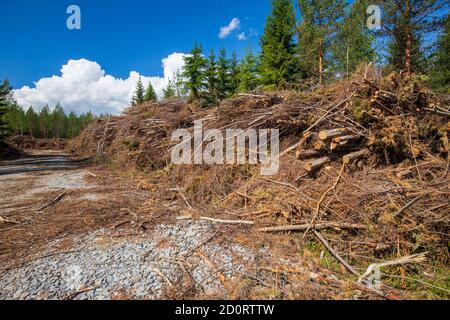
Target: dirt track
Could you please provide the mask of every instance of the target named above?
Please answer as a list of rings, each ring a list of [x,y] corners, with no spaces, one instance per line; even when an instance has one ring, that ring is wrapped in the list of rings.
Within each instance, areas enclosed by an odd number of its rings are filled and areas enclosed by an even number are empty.
[[[2,220],[0,226],[0,299],[95,299],[134,298],[151,299],[165,297],[181,297],[187,294],[212,294],[220,290],[227,281],[254,264],[259,254],[254,250],[221,238],[220,229],[210,223],[202,221],[167,221],[154,224],[149,232],[144,232],[136,226],[138,218],[133,212],[136,203],[142,203],[148,194],[146,190],[136,190],[129,179],[118,179],[109,172],[82,162],[70,159],[67,155],[53,152],[39,152],[22,159],[0,163],[0,216]],[[64,192],[65,196],[59,201],[41,211],[36,210]]]

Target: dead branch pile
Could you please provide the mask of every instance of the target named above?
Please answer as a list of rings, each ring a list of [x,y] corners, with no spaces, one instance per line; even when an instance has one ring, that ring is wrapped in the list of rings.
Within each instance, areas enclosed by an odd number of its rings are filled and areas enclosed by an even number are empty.
[[[66,148],[68,140],[55,138],[53,139],[39,139],[29,136],[13,136],[6,139],[8,143],[21,149],[47,150],[62,150]]]
[[[305,235],[305,242],[314,239],[313,231],[321,229],[321,238],[362,274],[371,263],[428,251],[432,261],[448,265],[449,217],[449,140],[450,128],[448,99],[437,96],[425,87],[414,77],[407,79],[394,73],[384,78],[374,76],[375,72],[369,68],[350,79],[302,93],[280,92],[257,95],[245,94],[222,102],[217,108],[203,109],[175,100],[160,104],[156,103],[131,108],[122,116],[99,120],[87,128],[80,137],[71,143],[71,151],[84,152],[117,162],[122,166],[147,170],[155,182],[155,197],[179,200],[191,216],[193,209],[198,216],[254,223],[255,230],[295,232],[299,231]],[[202,119],[204,129],[278,128],[280,132],[282,155],[280,172],[270,179],[259,176],[259,169],[249,165],[227,165],[223,166],[189,165],[177,166],[170,164],[171,134],[174,129],[184,128],[193,131],[193,121]],[[157,206],[147,206],[148,210],[157,211]],[[171,193],[166,190],[179,190]]]

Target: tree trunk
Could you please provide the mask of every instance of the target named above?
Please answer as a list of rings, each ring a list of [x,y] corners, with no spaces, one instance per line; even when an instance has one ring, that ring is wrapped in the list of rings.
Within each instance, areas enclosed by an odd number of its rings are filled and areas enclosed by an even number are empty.
[[[319,84],[323,84],[323,46],[321,41],[319,49]]]
[[[406,3],[406,27],[405,25],[406,31],[406,39],[405,60],[405,72],[407,76],[410,76],[412,72],[411,61],[412,41],[412,37],[411,16],[411,4],[409,0],[407,0]]]
[[[347,38],[347,45],[346,60],[346,66],[347,80],[349,77],[349,38]]]

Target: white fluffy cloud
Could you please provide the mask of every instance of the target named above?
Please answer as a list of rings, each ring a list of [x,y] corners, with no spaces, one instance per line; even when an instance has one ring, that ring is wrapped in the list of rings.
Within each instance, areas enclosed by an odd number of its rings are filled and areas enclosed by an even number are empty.
[[[220,27],[219,38],[223,39],[227,37],[234,31],[240,29],[240,20],[237,18],[233,18],[227,26]]]
[[[141,75],[135,71],[131,71],[127,79],[116,78],[105,73],[98,63],[84,59],[76,60],[70,60],[61,69],[61,75],[39,79],[33,88],[26,86],[20,89],[14,90],[14,96],[18,103],[25,108],[32,105],[37,111],[46,105],[53,106],[60,102],[66,112],[74,111],[78,113],[86,112],[90,110],[96,114],[104,113],[111,114],[119,114],[128,106],[134,92],[139,76],[146,87],[150,81],[158,94],[160,94],[174,74],[184,66],[183,53],[173,53],[161,61],[164,71],[164,77],[150,77]]]

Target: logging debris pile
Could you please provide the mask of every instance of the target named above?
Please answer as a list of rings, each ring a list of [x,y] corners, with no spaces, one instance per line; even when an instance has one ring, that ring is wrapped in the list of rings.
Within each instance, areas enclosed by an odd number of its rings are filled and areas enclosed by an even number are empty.
[[[67,139],[58,138],[48,139],[41,139],[35,138],[31,136],[23,135],[25,136],[14,136],[6,138],[6,142],[21,149],[45,150],[64,150],[67,146]]]
[[[275,233],[279,237],[285,236],[284,232],[300,231],[305,237],[289,236],[305,245],[324,240],[353,268],[340,271],[361,275],[371,263],[426,252],[429,262],[411,266],[392,267],[387,278],[396,288],[420,290],[422,285],[409,279],[430,275],[428,281],[445,286],[434,291],[437,296],[448,296],[449,234],[449,138],[450,130],[448,97],[438,96],[424,86],[417,76],[406,79],[395,72],[382,79],[371,67],[351,78],[326,87],[318,87],[298,93],[288,91],[240,95],[224,101],[217,108],[205,109],[177,100],[131,107],[122,116],[99,119],[68,145],[72,151],[84,153],[147,174],[140,177],[140,187],[154,190],[154,198],[141,209],[153,212],[169,210],[158,205],[158,197],[178,199],[186,207],[182,213],[197,216],[244,220],[255,227],[254,231]],[[278,128],[280,132],[281,159],[279,173],[271,178],[259,176],[259,169],[249,165],[227,165],[223,166],[191,165],[176,166],[170,163],[170,150],[176,143],[170,141],[172,130],[182,128],[193,130],[193,121],[202,119],[204,129]]]

